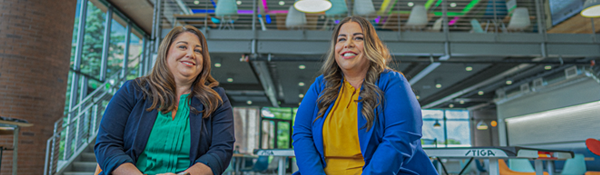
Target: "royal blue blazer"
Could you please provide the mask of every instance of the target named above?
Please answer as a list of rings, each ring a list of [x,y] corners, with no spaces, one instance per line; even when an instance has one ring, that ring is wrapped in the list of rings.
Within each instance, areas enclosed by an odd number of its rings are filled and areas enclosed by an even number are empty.
[[[358,102],[358,132],[361,151],[365,162],[362,174],[369,175],[387,174],[418,175],[438,175],[429,159],[422,149],[420,139],[422,135],[422,125],[421,108],[406,78],[400,73],[388,69],[381,73],[376,85],[383,91],[384,101],[376,110],[377,118],[371,129],[363,128],[367,122],[362,115],[362,102]],[[323,143],[323,126],[325,118],[331,110],[336,101],[332,102],[329,108],[323,117],[315,121],[318,112],[317,101],[325,87],[325,82],[322,74],[313,83],[303,99],[296,115],[293,137],[294,150],[299,170],[298,174],[317,175],[324,174],[325,161]]]
[[[129,80],[123,85],[112,98],[107,107],[101,121],[94,149],[96,159],[102,170],[102,175],[109,174],[119,166],[125,163],[131,163],[135,165],[139,156],[144,150],[153,127],[158,113],[157,109],[150,111],[146,111],[152,104],[152,100],[148,99],[144,100],[141,88],[135,80]],[[195,114],[191,112],[189,117],[190,121],[191,142],[190,153],[190,167],[198,162],[209,166],[214,174],[222,174],[228,166],[233,153],[234,136],[233,115],[232,108],[223,88],[217,87],[213,88],[221,97],[224,102],[212,114],[209,118],[203,119],[201,113]],[[200,100],[192,97],[191,106],[195,108],[201,112],[204,108]]]

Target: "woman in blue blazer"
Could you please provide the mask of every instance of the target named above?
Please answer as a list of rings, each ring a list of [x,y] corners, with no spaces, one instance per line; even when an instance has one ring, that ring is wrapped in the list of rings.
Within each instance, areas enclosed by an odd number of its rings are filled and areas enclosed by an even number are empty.
[[[297,173],[313,175],[324,174],[382,174],[433,175],[437,174],[429,159],[422,149],[420,140],[422,127],[421,110],[409,83],[402,74],[388,68],[387,63],[391,58],[388,50],[379,39],[374,28],[368,21],[361,17],[347,17],[336,26],[330,47],[324,64],[321,70],[323,75],[319,76],[311,86],[301,103],[295,121],[293,137],[294,149],[299,169]],[[338,102],[346,98],[355,98],[348,103],[338,106]],[[359,93],[358,98],[352,93],[344,91],[349,89]],[[344,157],[345,152],[354,152],[358,154]],[[343,129],[351,132],[335,132],[335,129]],[[339,160],[350,162],[346,168],[345,163],[339,164]],[[340,167],[328,167],[328,162]],[[336,125],[329,123],[335,119]],[[343,155],[335,155],[331,152],[336,152]],[[352,111],[343,111],[354,107]],[[332,132],[339,135],[331,136]]]
[[[200,31],[192,26],[177,26],[164,39],[159,48],[155,66],[149,75],[125,82],[108,104],[101,122],[94,149],[97,161],[102,170],[101,174],[124,174],[128,175],[145,174],[171,174],[175,173],[200,175],[211,174],[222,174],[229,164],[233,150],[234,137],[233,116],[232,108],[223,88],[218,87],[218,82],[210,75],[211,66],[206,39]]]

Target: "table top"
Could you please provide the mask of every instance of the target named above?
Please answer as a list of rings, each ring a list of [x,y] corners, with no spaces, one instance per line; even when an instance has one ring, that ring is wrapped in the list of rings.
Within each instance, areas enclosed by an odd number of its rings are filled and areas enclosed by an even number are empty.
[[[254,155],[245,153],[235,153],[231,156],[236,157],[243,157],[254,158],[258,156]]]
[[[570,159],[574,157],[574,153],[570,151],[552,150],[548,150],[532,148],[518,147],[459,147],[455,148],[423,148],[427,155],[432,157],[449,158],[468,158],[472,157],[479,158],[530,158],[535,159],[558,160],[563,160]]]
[[[259,149],[255,151],[255,154],[261,156],[295,156],[293,149]]]
[[[0,120],[0,124],[15,126],[24,127],[30,127],[34,125],[32,123],[28,123],[16,122],[12,121]]]

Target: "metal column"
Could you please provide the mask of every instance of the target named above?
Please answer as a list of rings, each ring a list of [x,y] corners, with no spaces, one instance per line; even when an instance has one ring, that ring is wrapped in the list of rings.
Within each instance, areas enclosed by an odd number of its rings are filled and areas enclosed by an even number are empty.
[[[105,25],[104,36],[102,54],[101,64],[100,77],[100,81],[105,82],[107,74],[108,58],[110,50],[110,36],[112,20],[112,15],[113,7],[108,5],[108,9],[106,13]]]
[[[128,72],[128,68],[129,60],[128,62],[129,56],[130,41],[131,31],[131,24],[129,23],[128,22],[126,27],[125,46],[124,51],[123,64],[121,74],[121,78],[123,78],[127,77]]]

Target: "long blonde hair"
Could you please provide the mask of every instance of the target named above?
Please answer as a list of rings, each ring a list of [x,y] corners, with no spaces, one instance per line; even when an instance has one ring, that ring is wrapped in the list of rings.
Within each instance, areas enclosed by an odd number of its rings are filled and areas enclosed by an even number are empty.
[[[196,35],[199,39],[201,44],[203,60],[202,70],[192,84],[192,90],[190,94],[187,98],[188,104],[193,113],[198,113],[203,112],[203,118],[208,118],[218,107],[223,101],[219,94],[211,88],[218,86],[220,84],[211,75],[211,63],[205,36],[195,27],[187,25],[188,26],[178,26],[174,28],[168,33],[159,46],[157,58],[154,66],[150,74],[136,79],[142,90],[144,95],[144,99],[149,98],[152,102],[152,106],[146,110],[149,111],[156,109],[163,113],[171,112],[177,107],[176,100],[176,90],[174,77],[168,67],[167,60],[167,53],[174,39],[184,32],[188,32]],[[191,106],[191,100],[192,96],[198,98],[204,106],[204,110],[200,111]]]
[[[329,106],[338,96],[343,77],[342,72],[335,59],[335,46],[337,42],[337,38],[340,29],[343,24],[351,22],[356,22],[362,27],[364,38],[364,55],[369,61],[369,67],[364,81],[362,85],[363,90],[360,91],[360,97],[363,98],[357,101],[363,103],[362,114],[367,121],[366,125],[362,127],[368,130],[372,127],[374,122],[376,119],[376,108],[384,102],[383,91],[374,83],[379,80],[379,75],[388,67],[387,65],[391,57],[387,48],[380,40],[373,26],[365,18],[354,16],[350,16],[343,19],[335,28],[325,62],[321,69],[325,82],[325,88],[318,100],[318,106],[319,110],[317,118],[315,120],[323,117]]]

